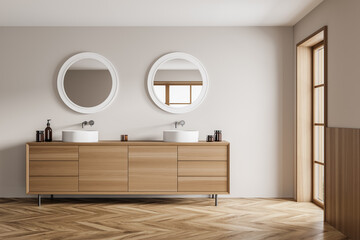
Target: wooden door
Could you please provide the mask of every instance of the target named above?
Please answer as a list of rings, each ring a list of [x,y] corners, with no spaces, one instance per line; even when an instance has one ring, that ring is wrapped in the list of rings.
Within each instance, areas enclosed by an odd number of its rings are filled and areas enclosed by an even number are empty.
[[[79,146],[79,191],[84,192],[111,192],[128,191],[128,177],[127,173],[128,169],[127,150],[127,146]]]
[[[129,191],[136,192],[142,191],[140,192],[172,191],[177,192],[177,146],[129,146]]]

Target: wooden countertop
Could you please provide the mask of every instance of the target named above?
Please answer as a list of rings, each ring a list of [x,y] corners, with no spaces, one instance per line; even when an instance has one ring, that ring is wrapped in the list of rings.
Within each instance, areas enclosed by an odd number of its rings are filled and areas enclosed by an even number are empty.
[[[230,144],[230,143],[226,141],[218,142],[211,142],[201,141],[193,143],[182,143],[174,142],[152,141],[122,141],[108,140],[104,140],[106,141],[102,141],[90,143],[75,143],[58,141],[48,142],[28,142],[27,144],[31,146],[68,146],[66,145],[73,146],[85,146],[83,145],[89,146],[93,145],[112,146],[125,146],[129,145],[134,146],[168,146],[199,146],[203,145],[207,146],[211,145],[212,146],[226,146]]]

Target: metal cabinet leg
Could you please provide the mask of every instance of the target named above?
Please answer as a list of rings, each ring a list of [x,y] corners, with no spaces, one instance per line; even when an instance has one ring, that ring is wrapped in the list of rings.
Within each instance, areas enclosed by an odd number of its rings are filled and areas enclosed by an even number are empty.
[[[38,205],[40,208],[41,204],[41,196],[42,195],[38,194]]]
[[[215,206],[218,206],[218,196],[219,195],[215,194]]]
[[[215,195],[213,194],[212,193],[211,198],[214,199]]]

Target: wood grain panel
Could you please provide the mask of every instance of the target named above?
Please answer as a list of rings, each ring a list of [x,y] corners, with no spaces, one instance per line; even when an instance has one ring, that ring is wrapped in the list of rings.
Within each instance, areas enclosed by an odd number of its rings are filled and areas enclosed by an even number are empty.
[[[308,47],[297,46],[297,98],[296,105],[297,103],[296,136],[297,147],[296,150],[296,199],[300,202],[305,201],[310,202],[312,199],[312,93],[313,89],[312,82],[312,49]]]
[[[328,128],[326,130],[326,151],[325,174],[326,178],[325,191],[325,221],[336,228],[352,239],[360,239],[360,129]]]
[[[177,147],[173,146],[129,146],[129,191],[177,191]]]
[[[203,176],[208,177],[215,176],[226,177],[227,175],[227,161],[179,161],[178,164],[178,176],[199,176],[199,177]]]
[[[127,191],[128,187],[128,177],[127,173],[128,169],[127,150],[127,146],[79,146],[79,191],[97,191],[101,192],[112,191]]]
[[[178,149],[178,160],[227,160],[227,146],[179,146]]]
[[[30,177],[29,182],[29,186],[30,192],[34,193],[39,192],[59,192],[63,191],[68,192],[77,192],[78,190],[78,177]]]
[[[74,176],[78,177],[78,161],[30,161],[29,166],[30,164],[29,172],[30,176]]]
[[[207,191],[205,192],[211,191],[215,193],[219,191],[220,192],[226,192],[227,190],[227,178],[225,177],[179,177],[178,180],[178,191],[186,192],[187,191],[199,191],[197,192]]]
[[[30,146],[29,153],[29,159],[32,160],[78,160],[78,147],[76,146]]]

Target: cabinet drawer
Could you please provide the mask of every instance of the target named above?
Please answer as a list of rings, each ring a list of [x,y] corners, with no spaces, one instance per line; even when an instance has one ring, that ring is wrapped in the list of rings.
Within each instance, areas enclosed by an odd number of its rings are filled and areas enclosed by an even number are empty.
[[[31,192],[63,192],[61,191],[77,192],[78,190],[78,177],[30,177],[29,186],[30,193]]]
[[[179,146],[178,149],[178,160],[227,160],[227,146]]]
[[[29,149],[29,160],[78,160],[78,146],[31,146]]]
[[[226,177],[227,175],[227,161],[179,161],[178,164],[178,176],[195,176],[212,177],[210,176],[219,177]]]
[[[227,192],[227,177],[178,177],[178,191],[181,192]]]
[[[30,176],[78,176],[78,161],[36,161],[32,160],[34,161],[30,161],[29,166],[30,166],[29,171]]]

